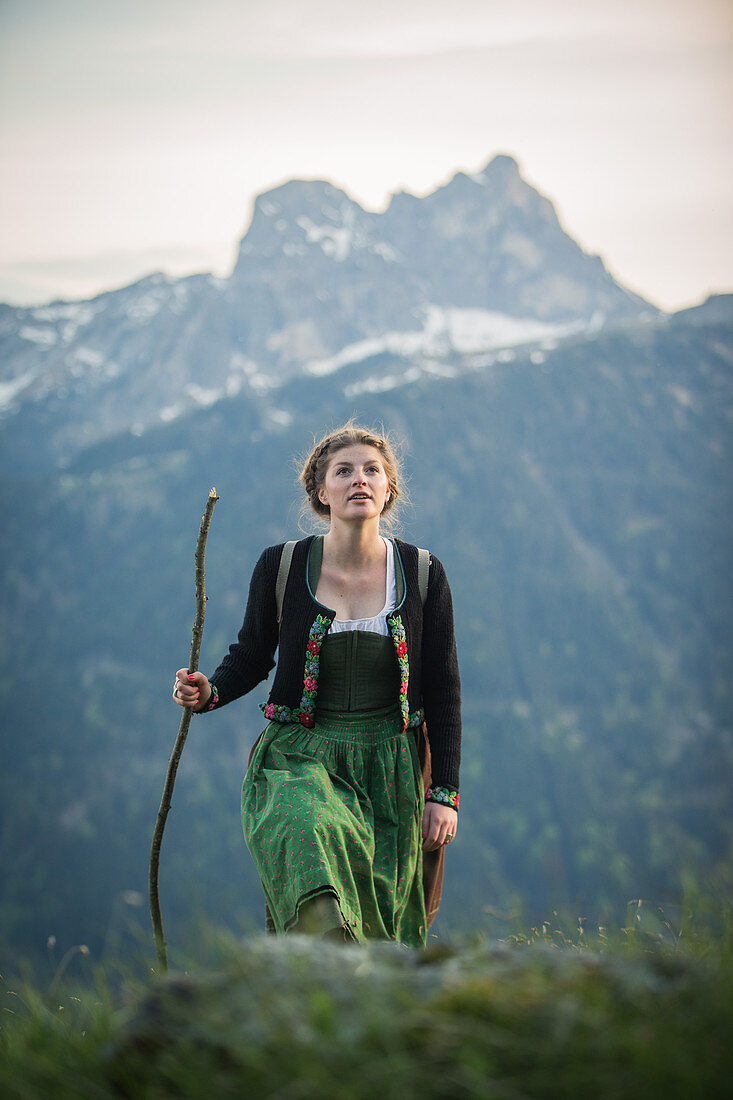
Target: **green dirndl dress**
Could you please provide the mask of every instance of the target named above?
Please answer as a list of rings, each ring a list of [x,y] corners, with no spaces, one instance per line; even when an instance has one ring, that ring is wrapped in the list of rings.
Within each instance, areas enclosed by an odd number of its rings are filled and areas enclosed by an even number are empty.
[[[398,702],[399,674],[391,638],[367,631],[350,631],[327,636],[321,649],[318,700],[314,726],[309,729],[297,723],[269,723],[254,751],[242,788],[242,820],[245,839],[259,872],[276,932],[300,930],[299,917],[306,903],[321,898],[349,937],[359,942],[369,939],[387,939],[418,947],[426,944],[427,927],[422,878],[422,820],[424,793],[415,739],[411,730],[404,730]]]

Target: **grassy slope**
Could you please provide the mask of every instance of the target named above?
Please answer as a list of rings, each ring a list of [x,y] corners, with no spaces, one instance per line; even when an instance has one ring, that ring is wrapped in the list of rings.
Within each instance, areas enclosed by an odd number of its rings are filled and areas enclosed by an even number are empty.
[[[663,917],[644,931],[644,913],[637,912],[612,945],[601,930],[589,945],[578,931],[571,937],[549,924],[503,941],[465,943],[416,953],[388,944],[343,949],[304,938],[211,939],[209,966],[134,983],[121,998],[110,995],[101,974],[82,992],[56,988],[44,993],[27,986],[4,990],[0,1050],[0,1087],[6,1096],[33,1100],[37,1097],[261,1097],[487,1097],[508,1098],[619,1097],[713,1098],[726,1095],[732,1064],[729,1039],[733,1025],[733,963],[729,936],[703,940],[672,929]]]

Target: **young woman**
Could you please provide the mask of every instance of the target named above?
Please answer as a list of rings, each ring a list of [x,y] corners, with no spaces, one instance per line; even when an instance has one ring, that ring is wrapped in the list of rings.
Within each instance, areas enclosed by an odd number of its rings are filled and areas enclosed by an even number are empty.
[[[266,548],[253,571],[245,617],[238,639],[211,677],[177,670],[174,701],[199,713],[214,710],[247,693],[268,676],[278,657],[274,682],[264,713],[269,723],[253,751],[243,785],[242,816],[245,839],[260,873],[274,930],[315,932],[342,940],[389,939],[413,946],[425,945],[428,925],[422,877],[424,852],[434,852],[456,836],[460,753],[460,689],[450,591],[442,564],[433,556],[421,586],[418,547],[380,534],[380,519],[393,509],[400,492],[398,465],[387,438],[350,423],[324,437],[313,449],[300,474],[311,508],[330,523],[325,536],[310,536],[294,544],[278,617],[277,589],[284,544]],[[432,753],[432,786],[424,793],[416,740],[425,719]]]

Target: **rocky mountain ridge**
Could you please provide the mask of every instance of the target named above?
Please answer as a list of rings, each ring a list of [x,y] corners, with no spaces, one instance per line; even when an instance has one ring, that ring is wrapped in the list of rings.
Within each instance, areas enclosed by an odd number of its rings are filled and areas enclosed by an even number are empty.
[[[259,195],[232,274],[227,280],[201,274],[177,279],[158,274],[84,302],[55,302],[43,307],[0,307],[0,408],[9,456],[23,452],[19,441],[35,436],[40,442],[33,462],[67,465],[80,450],[122,430],[140,432],[243,391],[258,399],[297,374],[325,374],[387,354],[412,358],[414,371],[451,372],[455,358],[558,339],[658,315],[656,309],[616,283],[597,256],[586,255],[561,227],[551,203],[523,180],[513,158],[499,155],[473,177],[462,173],[424,198],[398,192],[383,214],[367,212],[334,185],[324,181],[292,181]]]

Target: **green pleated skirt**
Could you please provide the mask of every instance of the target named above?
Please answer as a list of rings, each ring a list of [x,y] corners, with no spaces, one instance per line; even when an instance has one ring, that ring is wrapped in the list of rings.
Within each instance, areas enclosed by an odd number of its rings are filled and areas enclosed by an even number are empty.
[[[409,729],[403,732],[399,707],[391,706],[374,712],[317,712],[315,727],[308,729],[299,724],[270,723],[256,746],[242,788],[242,818],[245,840],[259,872],[276,931],[281,934],[297,926],[303,903],[321,896],[332,898],[350,937],[359,942],[369,939],[386,939],[417,947],[425,946],[427,930],[422,880],[422,820],[424,793],[414,737]]]

